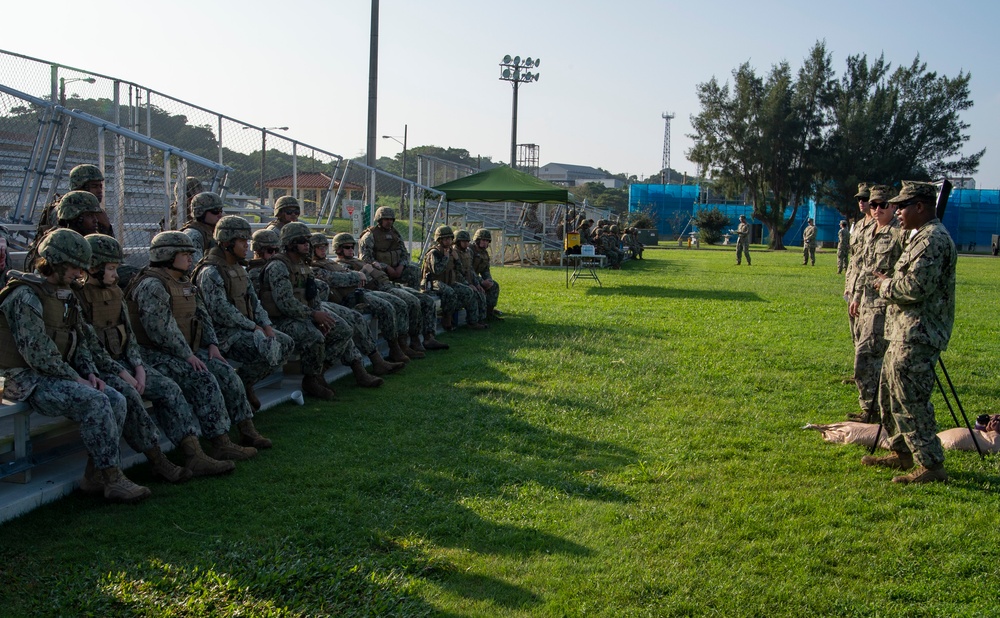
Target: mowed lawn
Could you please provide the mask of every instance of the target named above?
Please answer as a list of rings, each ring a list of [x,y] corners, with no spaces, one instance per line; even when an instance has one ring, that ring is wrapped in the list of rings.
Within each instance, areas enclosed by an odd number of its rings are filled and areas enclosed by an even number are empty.
[[[1000,614],[1000,507],[997,459],[948,452],[949,485],[905,487],[890,483],[892,472],[861,467],[861,447],[828,445],[804,424],[840,421],[857,407],[855,389],[840,382],[850,372],[853,355],[834,252],[818,254],[816,267],[802,267],[800,252],[753,252],[753,266],[736,267],[733,251],[709,250],[647,250],[647,259],[600,273],[603,287],[584,280],[567,290],[565,270],[549,268],[496,268],[508,320],[486,332],[444,334],[452,350],[430,354],[372,391],[341,380],[332,405],[288,405],[260,414],[257,424],[276,444],[227,478],[199,479],[178,487],[152,482],[153,497],[137,507],[105,505],[101,500],[77,494],[0,526],[0,616],[426,616],[826,616],[987,616]],[[959,261],[957,323],[945,361],[969,415],[1000,411],[999,259],[963,257]],[[954,425],[938,393],[934,393],[942,430]],[[144,465],[129,473],[142,483],[151,480]]]

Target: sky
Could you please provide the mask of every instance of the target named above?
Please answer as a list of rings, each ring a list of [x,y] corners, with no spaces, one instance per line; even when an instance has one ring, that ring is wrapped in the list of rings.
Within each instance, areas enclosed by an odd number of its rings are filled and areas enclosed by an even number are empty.
[[[956,0],[947,4],[922,0],[843,0],[837,4],[784,0],[675,2],[664,0],[507,0],[502,3],[450,0],[381,0],[379,17],[378,134],[402,136],[406,124],[409,144],[459,148],[506,163],[510,152],[512,87],[498,78],[504,55],[540,58],[539,81],[520,85],[517,142],[538,144],[540,161],[588,165],[644,178],[659,171],[663,154],[664,112],[672,113],[670,167],[692,175],[696,170],[685,154],[692,147],[690,117],[699,112],[695,86],[714,77],[726,82],[736,66],[747,61],[761,73],[785,59],[796,69],[817,40],[825,41],[839,75],[849,54],[883,55],[893,66],[908,65],[918,54],[931,70],[954,78],[961,71],[971,73],[972,108],[961,118],[970,125],[964,155],[987,148],[976,178],[978,188],[1000,188],[1000,69],[1000,38],[996,34],[1000,2]],[[366,148],[371,4],[361,0],[240,0],[173,0],[167,3],[90,0],[82,22],[79,2],[49,0],[44,15],[28,2],[5,7],[1,49],[128,80],[257,126],[289,126],[288,136],[346,157],[362,155]],[[395,156],[402,147],[392,140],[379,139],[377,156]],[[86,97],[86,84],[72,84],[72,91]]]

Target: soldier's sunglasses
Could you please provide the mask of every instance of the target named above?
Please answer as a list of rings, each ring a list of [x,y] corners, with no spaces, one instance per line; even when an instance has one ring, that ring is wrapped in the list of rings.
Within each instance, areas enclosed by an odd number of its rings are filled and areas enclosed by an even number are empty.
[[[207,212],[214,215],[222,215],[224,211],[222,210],[224,209],[211,209],[213,210],[208,210]]]
[[[276,248],[271,247],[263,249],[262,253],[266,255],[272,255],[277,253],[278,249]]]
[[[308,237],[298,237],[300,238],[291,239],[290,244],[309,244],[309,241],[310,242]]]
[[[887,209],[891,206],[886,202],[870,202],[870,206],[874,209]]]
[[[289,216],[293,215],[297,216],[300,214],[300,210],[297,208],[286,208],[288,209],[283,209],[282,212]]]

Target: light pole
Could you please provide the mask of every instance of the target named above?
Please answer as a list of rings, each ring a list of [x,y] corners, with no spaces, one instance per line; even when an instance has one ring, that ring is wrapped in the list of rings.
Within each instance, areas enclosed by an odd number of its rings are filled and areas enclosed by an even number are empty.
[[[523,60],[518,56],[505,55],[500,65],[501,69],[500,80],[512,82],[513,91],[512,116],[511,143],[510,168],[516,169],[517,114],[519,83],[526,82],[538,81],[540,74],[529,71],[522,71],[522,69],[529,69],[539,67],[540,59],[533,59],[529,57]]]
[[[401,170],[400,176],[405,180],[406,176],[407,141],[408,129],[408,125],[404,125],[404,134],[402,143],[396,136],[384,135],[381,137],[384,139],[391,139],[402,145],[403,149],[402,153]],[[405,194],[406,188],[404,183],[401,188],[401,197],[400,208],[403,208],[405,201]]]
[[[262,134],[261,151],[260,189],[260,200],[261,206],[264,206],[266,202],[265,195],[266,159],[266,137],[269,130],[277,130],[286,131],[290,128],[286,126],[284,127],[263,127],[260,129]],[[252,129],[255,127],[243,126],[242,130]]]
[[[85,82],[91,84],[95,83],[96,81],[95,77],[73,78],[68,79],[60,77],[59,80],[60,85],[59,94],[60,105],[65,107],[66,103],[66,84],[76,82]]]

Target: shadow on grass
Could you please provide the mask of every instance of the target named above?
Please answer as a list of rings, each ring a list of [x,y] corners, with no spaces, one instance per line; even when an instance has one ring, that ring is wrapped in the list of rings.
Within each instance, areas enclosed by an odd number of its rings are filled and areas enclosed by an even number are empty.
[[[655,298],[674,298],[708,300],[747,302],[769,302],[752,292],[729,290],[712,290],[681,288],[673,288],[658,286],[624,285],[623,286],[591,287],[587,289],[587,295],[604,296],[624,296],[635,297],[639,296]]]

